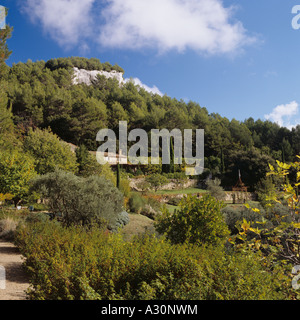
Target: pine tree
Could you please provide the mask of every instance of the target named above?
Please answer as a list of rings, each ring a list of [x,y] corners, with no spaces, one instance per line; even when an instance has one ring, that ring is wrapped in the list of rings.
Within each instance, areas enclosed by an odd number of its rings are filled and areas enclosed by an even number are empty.
[[[11,107],[8,106],[8,98],[4,90],[5,83],[1,82],[0,83],[0,136],[1,136],[9,131],[13,128],[13,124],[12,117]]]
[[[223,175],[225,172],[225,166],[224,155],[223,148],[221,148],[221,166],[222,170],[221,168],[222,171],[221,171]]]
[[[3,29],[0,29],[0,79],[6,74],[7,68],[5,62],[9,57],[12,52],[8,50],[7,41],[11,36],[11,35],[13,28],[6,25],[7,26]],[[7,16],[7,8],[6,11],[5,15]]]
[[[9,105],[8,97],[6,93],[7,89],[7,83],[3,80],[8,71],[8,67],[5,63],[11,53],[8,49],[6,42],[9,37],[11,36],[12,28],[7,25],[4,29],[0,29],[0,146],[7,145],[11,139],[13,135],[13,129],[14,129],[12,117],[11,104]],[[4,17],[0,17],[2,20],[7,14],[7,9],[4,13]]]
[[[7,95],[5,91],[6,87],[6,82],[0,80],[0,148],[3,149],[11,149],[17,147],[20,143],[16,137],[15,134],[14,126],[13,121],[13,117],[11,103],[9,103]]]

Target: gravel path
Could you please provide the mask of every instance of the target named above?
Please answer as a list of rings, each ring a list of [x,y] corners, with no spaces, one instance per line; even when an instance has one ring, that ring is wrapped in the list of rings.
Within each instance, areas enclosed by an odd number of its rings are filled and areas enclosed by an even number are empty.
[[[11,243],[0,240],[0,274],[1,276],[1,269],[5,268],[6,279],[5,282],[5,289],[3,289],[3,279],[0,278],[0,300],[26,300],[25,290],[29,287],[28,279],[22,267],[22,257],[15,246]]]

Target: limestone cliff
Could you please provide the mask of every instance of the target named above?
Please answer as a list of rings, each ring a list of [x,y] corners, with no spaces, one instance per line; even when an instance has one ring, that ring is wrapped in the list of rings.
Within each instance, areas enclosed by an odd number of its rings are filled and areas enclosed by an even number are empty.
[[[91,85],[93,80],[97,79],[97,75],[101,75],[106,77],[107,78],[113,78],[117,80],[121,86],[124,82],[123,75],[123,73],[115,71],[114,70],[110,72],[104,71],[100,71],[96,70],[90,71],[83,69],[79,69],[76,67],[74,67],[74,75],[73,84],[79,84],[84,83],[88,85]]]

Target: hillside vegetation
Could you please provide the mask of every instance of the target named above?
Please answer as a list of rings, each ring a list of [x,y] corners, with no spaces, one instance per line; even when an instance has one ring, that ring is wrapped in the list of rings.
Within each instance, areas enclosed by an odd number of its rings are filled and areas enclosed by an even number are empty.
[[[268,121],[248,119],[242,122],[234,119],[230,120],[218,114],[210,113],[196,102],[186,102],[169,97],[150,93],[128,81],[120,87],[118,81],[101,76],[90,86],[82,84],[72,86],[73,66],[89,69],[122,70],[117,66],[112,67],[109,63],[102,63],[98,60],[75,57],[50,60],[46,62],[40,61],[14,64],[11,68],[6,67],[6,72],[1,74],[1,122],[5,122],[7,126],[14,126],[15,135],[24,137],[30,128],[49,128],[63,140],[78,145],[83,144],[91,150],[97,150],[96,135],[101,128],[111,128],[118,134],[119,121],[123,120],[128,121],[128,129],[143,128],[148,132],[152,129],[205,129],[205,175],[212,174],[220,178],[223,185],[230,187],[237,182],[239,168],[242,173],[244,183],[253,190],[255,186],[265,175],[268,163],[274,164],[274,160],[287,161],[292,161],[294,155],[300,153],[300,126],[292,130],[288,130]],[[8,107],[11,112],[6,111]]]

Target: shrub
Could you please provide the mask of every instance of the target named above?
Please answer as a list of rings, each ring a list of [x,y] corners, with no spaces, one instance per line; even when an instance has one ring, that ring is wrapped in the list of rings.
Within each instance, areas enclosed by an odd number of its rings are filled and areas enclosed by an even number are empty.
[[[174,173],[163,173],[162,175],[168,178],[168,179],[172,179],[180,181],[185,182],[188,180],[188,177],[185,172],[176,172]]]
[[[151,185],[151,187],[155,189],[156,192],[159,188],[160,187],[168,182],[168,179],[164,176],[160,174],[154,173],[156,174],[151,174],[151,175],[146,177],[146,181]]]
[[[241,206],[228,206],[222,209],[222,211],[226,223],[231,233],[232,234],[238,234],[239,230],[239,222],[243,222],[244,218],[247,221],[252,222],[252,224],[255,228],[259,228],[260,224],[256,222],[260,222],[262,221],[262,217],[264,217],[264,211],[261,207],[261,213],[256,213],[249,209],[244,206],[240,207]]]
[[[151,187],[150,183],[144,180],[141,181],[136,184],[138,189],[142,190],[142,192],[149,191],[150,187]]]
[[[29,292],[29,299],[51,300],[97,299],[110,300],[206,300],[281,299],[285,297],[278,284],[278,273],[274,270],[274,274],[266,272],[260,263],[261,257],[258,255],[233,251],[229,254],[219,247],[205,246],[201,247],[189,244],[174,245],[162,238],[158,239],[152,236],[135,237],[131,242],[125,242],[119,234],[104,234],[101,230],[94,228],[87,230],[77,226],[66,228],[58,223],[44,222],[24,224],[17,229],[16,242],[25,258],[25,266],[30,276],[32,286]]]
[[[112,229],[114,232],[118,231],[119,228],[122,228],[127,225],[130,221],[129,215],[126,211],[122,211],[118,216],[115,224],[112,228]]]
[[[225,200],[226,195],[223,188],[221,186],[221,181],[218,179],[214,179],[216,180],[208,180],[207,183],[207,189],[211,195],[217,199],[218,200]]]
[[[25,219],[25,221],[30,223],[45,222],[50,218],[48,214],[37,212],[31,212]]]
[[[33,181],[32,189],[39,192],[49,200],[49,208],[51,213],[56,214],[60,214],[65,224],[69,226],[73,224],[80,224],[88,226],[95,220],[101,223],[105,221],[111,226],[115,225],[118,214],[122,211],[123,199],[123,195],[117,188],[113,186],[111,182],[102,177],[96,176],[90,176],[86,178],[76,176],[72,173],[56,170],[55,172],[39,177]]]
[[[128,179],[128,177],[122,177],[122,179],[120,181],[120,185],[119,190],[123,193],[125,197],[128,197],[130,194],[131,190],[130,183]]]
[[[130,195],[129,202],[129,207],[131,212],[138,214],[140,214],[142,210],[146,204],[146,200],[140,195],[137,193],[133,193]]]
[[[225,205],[209,195],[206,195],[199,199],[194,196],[185,197],[179,204],[180,209],[171,214],[165,207],[163,210],[163,214],[157,218],[156,228],[159,233],[163,233],[174,243],[182,243],[187,242],[194,243],[217,244],[224,241],[229,234],[229,231],[225,223],[221,210]]]
[[[179,206],[180,201],[181,203],[182,198],[174,197],[170,199],[169,198],[168,204],[174,206]]]

